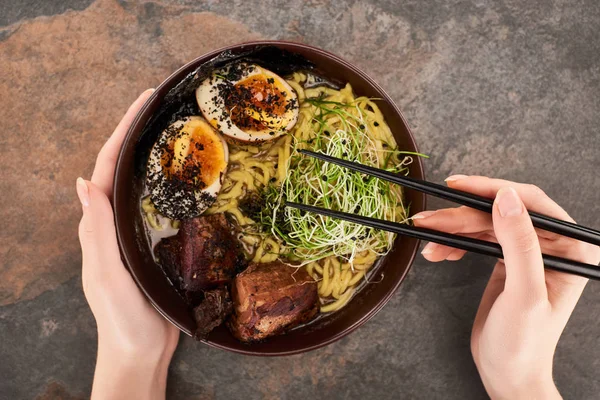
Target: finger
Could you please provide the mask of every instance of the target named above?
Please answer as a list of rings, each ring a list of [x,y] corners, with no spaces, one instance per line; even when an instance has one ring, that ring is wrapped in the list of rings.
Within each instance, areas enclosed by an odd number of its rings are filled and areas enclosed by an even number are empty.
[[[435,211],[428,211],[417,214],[412,218],[415,226],[424,227],[430,229],[452,233],[476,233],[489,231],[493,231],[493,224],[489,214],[464,206],[459,207],[443,209]]]
[[[499,189],[493,208],[493,218],[495,235],[503,251],[506,270],[506,279],[505,290],[525,301],[536,302],[542,299],[548,300],[542,256],[539,241],[529,216],[526,212],[525,206],[516,191],[511,187]]]
[[[82,204],[83,215],[79,228],[79,236],[82,252],[84,274],[88,274],[90,279],[119,279],[126,272],[122,266],[116,235],[112,208],[108,197],[94,184],[78,178],[76,185],[78,195]]]
[[[426,211],[419,213],[412,217],[413,222],[415,226],[453,233],[493,232],[493,225],[491,215],[487,213],[464,206],[461,207],[444,209],[433,211]],[[554,233],[535,228],[536,232],[540,238],[542,238],[554,241],[562,237]]]
[[[496,197],[497,192],[504,187],[513,187],[516,191],[528,210],[544,214],[549,216],[567,221],[574,222],[566,211],[545,194],[545,192],[536,186],[528,184],[516,183],[500,179],[496,179],[480,176],[472,176],[456,175],[447,178],[447,182],[450,187],[475,194],[492,199]],[[542,236],[551,239],[560,237],[559,235],[545,231]]]
[[[588,281],[588,279],[574,275],[551,270],[546,270],[546,278],[548,290],[548,296],[550,301],[554,306],[559,308],[564,307],[570,310],[569,315],[577,303]]]
[[[451,261],[457,261],[461,259],[468,252],[460,249],[453,249],[446,258],[446,260]],[[493,234],[487,233],[483,233],[471,236],[465,235],[467,236],[476,238],[488,242],[497,243],[497,239]]]
[[[452,251],[446,256],[446,260],[449,261],[457,261],[462,259],[467,252],[467,251],[459,249],[452,249]]]
[[[148,89],[139,96],[129,108],[109,139],[104,145],[98,155],[94,171],[91,180],[104,194],[111,197],[114,177],[114,171],[118,155],[127,132],[134,119],[143,105],[155,89]]]
[[[447,246],[431,242],[430,241],[423,249],[421,253],[428,261],[433,262],[438,262],[446,260],[449,254],[453,253],[457,249]]]
[[[421,253],[429,262],[437,262],[445,260],[456,261],[466,254],[466,251],[443,245],[431,242],[425,245]],[[495,237],[492,236],[486,233],[478,233],[474,234],[461,234],[461,236],[489,241],[496,242]],[[449,258],[451,254],[453,254],[452,258]]]
[[[490,277],[483,294],[473,325],[473,334],[480,332],[485,324],[490,311],[497,298],[502,292],[504,290],[506,274],[504,263],[498,261]]]

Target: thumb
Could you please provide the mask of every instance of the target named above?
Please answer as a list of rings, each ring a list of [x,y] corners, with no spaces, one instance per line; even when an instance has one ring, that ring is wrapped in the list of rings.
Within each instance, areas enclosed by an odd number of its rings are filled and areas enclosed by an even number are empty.
[[[539,241],[531,220],[521,199],[513,188],[507,187],[499,190],[496,196],[493,209],[493,221],[495,234],[503,251],[506,269],[505,292],[511,292],[515,295],[527,301],[537,302],[540,298],[547,298],[547,293],[542,256]]]
[[[79,227],[79,238],[82,249],[83,267],[83,275],[90,279],[115,278],[124,271],[117,242],[112,206],[104,192],[91,182],[78,178],[76,184],[77,193],[82,205],[83,215]]]

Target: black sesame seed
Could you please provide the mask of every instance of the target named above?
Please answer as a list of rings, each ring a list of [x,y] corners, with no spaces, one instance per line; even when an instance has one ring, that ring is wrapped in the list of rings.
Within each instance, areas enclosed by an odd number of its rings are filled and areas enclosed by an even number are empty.
[[[376,127],[380,125],[379,124],[376,120],[374,123],[375,128]]]
[[[323,175],[322,178],[322,180],[326,182],[328,179],[326,175]]]
[[[364,130],[365,129],[365,125],[362,124],[358,127],[362,130]]]

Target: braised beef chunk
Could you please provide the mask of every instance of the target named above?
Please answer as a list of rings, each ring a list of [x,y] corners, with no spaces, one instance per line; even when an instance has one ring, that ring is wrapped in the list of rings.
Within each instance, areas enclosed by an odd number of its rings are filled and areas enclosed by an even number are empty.
[[[266,264],[253,264],[235,278],[232,288],[232,295],[234,303],[234,313],[229,322],[229,327],[235,337],[242,341],[249,342],[261,340],[274,335],[280,334],[300,324],[308,321],[314,317],[318,311],[318,299],[317,284],[304,268],[295,269],[280,262],[274,262]]]
[[[231,226],[223,214],[216,214],[181,221],[180,229],[176,236],[170,238],[162,239],[156,247],[155,251],[159,261],[167,274],[181,291],[188,297],[193,293],[217,287],[231,281],[237,272],[243,269],[246,263],[242,249],[238,241],[233,234]]]
[[[181,286],[179,271],[180,265],[181,242],[178,236],[173,236],[171,237],[163,238],[156,246],[154,250],[159,263],[162,267],[165,273],[178,290]]]
[[[197,324],[197,328],[195,332],[194,337],[199,340],[204,339],[213,329],[222,324],[225,320],[233,311],[233,305],[227,288],[223,287],[212,290],[204,291],[204,298],[200,304],[194,308],[194,317]]]

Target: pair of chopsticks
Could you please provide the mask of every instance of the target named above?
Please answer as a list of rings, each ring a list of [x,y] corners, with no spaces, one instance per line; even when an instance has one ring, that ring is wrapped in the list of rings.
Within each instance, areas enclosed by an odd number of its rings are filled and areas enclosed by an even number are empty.
[[[472,252],[499,258],[503,258],[502,248],[499,244],[414,226],[346,213],[298,203],[286,202],[286,206],[344,220],[366,226],[444,245]],[[433,183],[401,175],[373,167],[306,150],[299,150],[303,154],[359,172],[363,173],[428,194],[464,205],[488,213],[492,213],[493,200]],[[529,211],[534,226],[538,228],[600,246],[600,231]],[[600,270],[597,266],[554,256],[543,254],[543,260],[546,268],[581,276],[591,279],[600,280]]]

